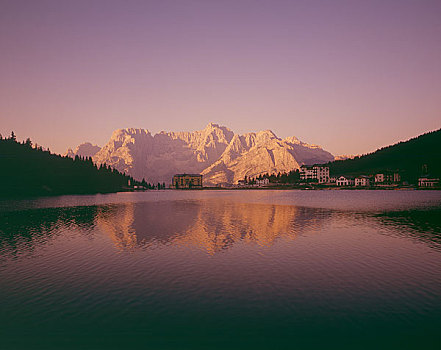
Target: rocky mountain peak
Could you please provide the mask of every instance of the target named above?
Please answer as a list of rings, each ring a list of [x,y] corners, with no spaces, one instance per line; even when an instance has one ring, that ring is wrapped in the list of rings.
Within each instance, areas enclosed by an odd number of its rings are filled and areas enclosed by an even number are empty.
[[[148,130],[139,128],[125,128],[123,129],[118,129],[114,131],[111,137],[111,139],[116,140],[120,140],[127,137],[136,137],[151,136],[151,134]]]
[[[271,141],[272,140],[279,140],[279,138],[270,130],[265,130],[257,133],[256,134],[256,143],[267,143]]]
[[[211,122],[209,123],[208,123],[204,130],[218,128],[220,128],[220,125],[212,122]]]
[[[92,157],[97,164],[105,163],[138,179],[144,178],[150,182],[163,182],[170,183],[172,176],[177,173],[200,173],[204,175],[204,181],[206,185],[234,183],[246,176],[252,177],[265,173],[284,172],[299,168],[303,164],[323,163],[333,160],[333,156],[319,147],[306,144],[294,137],[281,140],[270,130],[266,130],[242,135],[236,134],[228,128],[214,123],[209,123],[204,129],[197,131],[166,132],[162,131],[154,136],[146,129],[127,128],[115,130],[109,142]]]
[[[226,127],[213,123],[209,123],[202,131],[202,135],[203,134],[205,138],[210,138],[215,139],[221,142],[230,142],[235,133]]]

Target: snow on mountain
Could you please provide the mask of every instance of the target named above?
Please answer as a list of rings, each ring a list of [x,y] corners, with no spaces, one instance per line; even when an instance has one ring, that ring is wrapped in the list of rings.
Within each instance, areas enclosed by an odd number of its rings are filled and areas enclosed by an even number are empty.
[[[170,182],[173,175],[177,173],[200,173],[204,175],[204,185],[228,184],[235,183],[246,176],[251,177],[266,173],[286,172],[298,168],[304,164],[324,163],[335,159],[332,155],[318,146],[306,144],[294,137],[283,139],[278,138],[272,131],[268,130],[241,135],[235,134],[228,128],[210,122],[203,130],[191,132],[163,132],[153,135],[146,129],[119,129],[114,131],[108,143],[93,156],[93,160],[99,164],[105,163],[138,179],[144,178],[149,182]]]

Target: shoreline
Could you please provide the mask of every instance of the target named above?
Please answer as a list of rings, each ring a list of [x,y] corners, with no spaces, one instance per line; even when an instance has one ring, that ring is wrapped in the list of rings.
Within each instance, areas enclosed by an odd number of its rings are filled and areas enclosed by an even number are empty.
[[[292,190],[311,191],[343,191],[341,190],[350,191],[441,191],[441,187],[427,188],[421,188],[414,186],[399,187],[395,186],[391,187],[349,187],[323,186],[267,186],[263,187],[213,187],[191,188],[166,188],[158,191],[171,191],[169,190],[181,191],[236,191],[259,190],[259,191],[272,190],[288,191]],[[38,194],[11,196],[1,196],[0,201],[15,200],[21,200],[41,198],[47,198],[72,195],[77,196],[85,195],[86,196],[104,194],[129,193],[152,192],[156,192],[158,189],[148,189],[144,190],[138,189],[126,189],[116,191],[77,193],[64,193],[44,194],[38,195]]]
[[[374,187],[348,187],[326,186],[275,186],[253,187],[210,187],[206,187],[198,188],[167,188],[166,190],[194,191],[209,190],[237,190],[241,191],[246,190],[315,190],[313,191],[322,190],[334,191],[345,190],[352,190],[356,191],[360,190],[371,191],[385,190],[390,191],[394,190],[407,191],[416,191],[437,190],[441,190],[441,187],[425,188],[420,188],[416,186],[410,186],[400,187],[396,186]],[[141,192],[151,191],[153,190],[141,190]]]

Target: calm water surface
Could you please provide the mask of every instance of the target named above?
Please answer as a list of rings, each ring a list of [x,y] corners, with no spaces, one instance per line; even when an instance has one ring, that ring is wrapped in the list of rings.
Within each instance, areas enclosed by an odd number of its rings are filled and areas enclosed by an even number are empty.
[[[69,196],[21,201],[0,201],[0,333],[2,349],[107,349],[111,348],[182,349],[237,349],[380,348],[439,349],[441,321],[441,192],[433,191],[153,191],[142,193],[126,193],[90,196]]]

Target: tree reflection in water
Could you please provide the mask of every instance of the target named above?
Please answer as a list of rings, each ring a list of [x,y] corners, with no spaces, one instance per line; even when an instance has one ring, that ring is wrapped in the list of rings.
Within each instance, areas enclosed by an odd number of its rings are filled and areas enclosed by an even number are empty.
[[[401,211],[390,211],[379,213],[342,211],[327,209],[282,205],[241,203],[221,200],[183,200],[179,201],[133,202],[122,204],[59,208],[51,208],[6,212],[0,212],[0,249],[13,255],[21,250],[32,250],[35,245],[45,243],[58,236],[67,230],[79,230],[86,235],[93,235],[102,232],[109,236],[118,249],[129,250],[166,245],[190,245],[197,246],[212,254],[229,248],[238,243],[270,246],[280,237],[291,240],[307,231],[318,231],[336,221],[341,220],[353,224],[362,221],[366,224],[380,226],[389,234],[404,236],[422,241],[437,249],[441,246],[441,208],[435,208]]]
[[[28,251],[32,251],[36,245],[44,244],[62,234],[67,230],[72,230],[79,229],[85,235],[92,235],[95,227],[95,222],[98,210],[97,206],[83,206],[79,207],[48,208],[38,209],[31,209],[19,211],[0,212],[0,252],[6,252],[13,256],[19,252]]]

